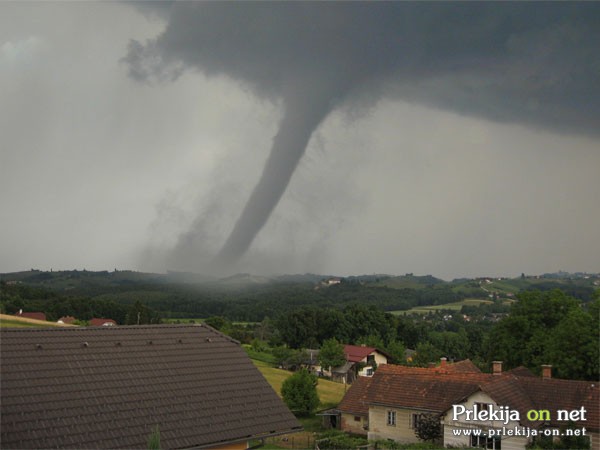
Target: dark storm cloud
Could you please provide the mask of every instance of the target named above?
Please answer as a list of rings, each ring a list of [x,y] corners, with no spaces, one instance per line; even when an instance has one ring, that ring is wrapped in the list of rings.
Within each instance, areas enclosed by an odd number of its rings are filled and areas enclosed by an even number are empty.
[[[233,262],[245,252],[284,192],[312,134],[329,112],[346,99],[390,95],[493,120],[515,122],[564,132],[597,135],[600,129],[600,61],[596,53],[600,45],[600,4],[567,2],[538,3],[326,2],[191,2],[171,4],[166,29],[156,39],[141,43],[132,40],[127,58],[133,78],[175,79],[186,68],[198,69],[208,75],[224,75],[240,81],[261,96],[281,100],[284,110],[282,121],[261,179],[220,255],[224,266]]]
[[[512,3],[494,3],[324,2],[192,2],[172,4],[166,30],[155,40],[143,44],[132,42],[128,56],[133,74],[139,77],[184,66],[197,68],[208,74],[225,74],[248,84],[262,94],[284,97],[291,84],[299,84],[309,90],[317,78],[331,84],[332,99],[372,81],[394,80],[396,84],[424,82],[445,77],[454,78],[459,94],[439,93],[439,101],[445,106],[481,115],[489,114],[497,118],[518,120],[596,133],[600,111],[600,62],[597,51],[600,46],[600,5],[593,2]],[[421,92],[424,98],[435,103],[432,92]],[[483,106],[493,98],[500,104]]]

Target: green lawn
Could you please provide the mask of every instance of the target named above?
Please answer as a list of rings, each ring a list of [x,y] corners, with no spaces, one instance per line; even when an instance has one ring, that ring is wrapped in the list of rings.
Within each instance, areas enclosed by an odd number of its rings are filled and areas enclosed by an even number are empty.
[[[426,314],[432,311],[434,312],[438,310],[452,310],[459,311],[463,305],[477,305],[494,303],[490,300],[474,299],[466,299],[459,302],[457,302],[440,305],[422,306],[413,308],[409,310],[391,311],[389,312],[396,315],[415,314]]]
[[[342,383],[338,383],[323,379],[318,380],[317,390],[321,404],[322,409],[333,407],[340,403],[348,387]],[[253,362],[276,392],[281,396],[280,391],[284,380],[291,376],[293,372],[288,371],[272,367],[269,364],[262,361],[253,360]]]
[[[0,319],[0,328],[8,327],[13,328],[20,328],[41,327],[45,327],[45,325],[23,322],[15,320],[10,320]]]

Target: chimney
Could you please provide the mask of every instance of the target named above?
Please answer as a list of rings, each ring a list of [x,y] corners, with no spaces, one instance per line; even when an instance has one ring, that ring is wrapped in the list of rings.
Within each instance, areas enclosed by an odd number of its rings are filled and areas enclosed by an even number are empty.
[[[444,368],[446,365],[447,359],[446,357],[442,357],[440,360],[440,367]]]
[[[493,375],[500,375],[502,372],[502,361],[493,361]]]
[[[542,365],[542,378],[545,379],[551,379],[552,377],[552,365]]]

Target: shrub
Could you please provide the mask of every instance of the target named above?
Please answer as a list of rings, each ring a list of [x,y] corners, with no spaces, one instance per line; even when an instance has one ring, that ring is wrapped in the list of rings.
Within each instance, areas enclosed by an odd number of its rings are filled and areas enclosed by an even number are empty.
[[[281,393],[284,401],[290,410],[297,416],[310,416],[317,408],[320,403],[316,388],[318,382],[316,376],[312,375],[306,369],[302,369],[295,373],[284,381],[281,389]]]

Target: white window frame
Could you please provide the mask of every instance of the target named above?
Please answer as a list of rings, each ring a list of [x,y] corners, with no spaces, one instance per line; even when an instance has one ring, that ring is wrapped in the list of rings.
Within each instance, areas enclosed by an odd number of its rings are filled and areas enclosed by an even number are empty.
[[[387,425],[390,426],[396,426],[396,422],[397,416],[396,411],[387,410]]]

